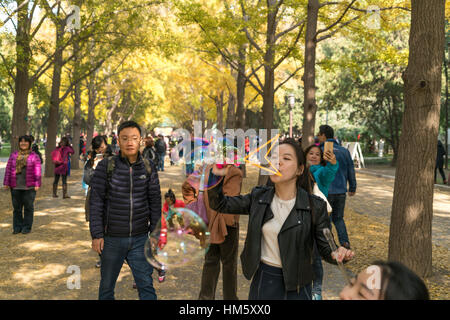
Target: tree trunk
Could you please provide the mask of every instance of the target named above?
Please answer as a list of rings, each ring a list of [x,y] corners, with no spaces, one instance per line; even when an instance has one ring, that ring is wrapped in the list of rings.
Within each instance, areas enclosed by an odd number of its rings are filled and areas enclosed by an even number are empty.
[[[308,2],[306,31],[305,48],[305,65],[303,78],[304,84],[304,110],[302,134],[302,146],[304,149],[314,143],[315,127],[315,120],[317,109],[315,97],[316,90],[315,81],[315,74],[316,52],[317,41],[316,37],[319,6],[319,0],[309,0]]]
[[[72,130],[74,154],[72,155],[71,164],[72,169],[79,169],[80,145],[80,139],[79,139],[81,131],[81,84],[78,80],[80,76],[78,59],[79,61],[79,44],[75,40],[74,45],[74,53],[76,56],[75,61],[75,65],[74,80],[77,81],[74,88],[74,109],[73,126]]]
[[[439,121],[442,66],[444,38],[444,0],[412,0],[411,25],[409,44],[409,59],[408,66],[403,74],[405,105],[398,155],[398,164],[396,172],[390,229],[389,250],[389,260],[395,260],[403,263],[410,268],[420,276],[425,277],[432,274],[432,229],[434,170],[436,158]]]
[[[216,104],[217,122],[217,129],[223,132],[223,117],[224,95],[224,91],[221,91],[219,96],[216,96],[215,99]]]
[[[18,12],[16,40],[16,69],[15,86],[13,108],[12,125],[11,151],[18,150],[18,137],[27,133],[28,133],[27,117],[28,113],[28,97],[30,89],[29,69],[31,58],[31,50],[30,45],[28,24],[30,23],[28,17],[28,6],[24,5]],[[23,1],[17,1],[17,6],[19,7]]]
[[[239,50],[239,61],[238,65],[237,84],[237,103],[235,123],[235,127],[244,129],[245,121],[245,108],[244,104],[245,96],[245,90],[246,82],[245,73],[246,45],[243,45]]]
[[[235,127],[235,115],[236,99],[235,95],[230,91],[229,92],[228,102],[227,111],[226,128],[228,128],[230,129]]]
[[[96,78],[95,73],[89,77],[88,86],[88,106],[87,129],[87,139],[86,146],[87,150],[90,150],[94,132],[95,126],[95,111],[97,96],[96,86],[95,82]]]
[[[64,23],[60,23],[57,27],[55,56],[54,61],[54,68],[52,80],[51,96],[50,101],[50,106],[47,130],[47,141],[45,151],[46,158],[45,169],[45,177],[50,177],[54,175],[54,166],[51,160],[51,152],[56,148],[57,127],[59,119],[60,90],[61,82],[61,77],[63,61],[63,49],[59,47],[59,45],[64,35]]]

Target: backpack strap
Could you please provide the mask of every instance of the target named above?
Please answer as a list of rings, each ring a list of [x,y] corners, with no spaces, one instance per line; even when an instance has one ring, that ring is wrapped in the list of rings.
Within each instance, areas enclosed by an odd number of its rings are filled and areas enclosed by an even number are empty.
[[[115,165],[115,157],[113,156],[108,156],[107,159],[107,177],[108,185],[109,187],[109,182],[111,182],[113,171],[114,173]]]

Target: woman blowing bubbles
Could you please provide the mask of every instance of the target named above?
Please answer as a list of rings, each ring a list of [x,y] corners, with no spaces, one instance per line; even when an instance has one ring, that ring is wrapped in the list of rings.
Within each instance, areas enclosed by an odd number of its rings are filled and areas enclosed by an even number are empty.
[[[315,239],[320,254],[327,262],[337,264],[332,255],[332,251],[323,233],[323,229],[327,228],[331,230],[325,202],[318,197],[311,195],[311,188],[308,170],[305,165],[305,156],[300,146],[294,139],[287,139],[279,143],[279,170],[282,175],[271,175],[270,178],[274,186],[259,186],[254,188],[250,194],[233,197],[224,196],[222,192],[222,182],[207,191],[211,209],[220,212],[234,214],[249,214],[247,237],[241,259],[244,275],[248,280],[252,279],[249,295],[249,299],[290,299],[311,300],[311,283],[313,278],[312,261],[313,242]],[[349,261],[353,256],[353,252],[342,247],[338,247],[337,257],[338,261]],[[227,169],[219,169],[214,165],[208,185],[214,184],[212,179],[226,175]]]

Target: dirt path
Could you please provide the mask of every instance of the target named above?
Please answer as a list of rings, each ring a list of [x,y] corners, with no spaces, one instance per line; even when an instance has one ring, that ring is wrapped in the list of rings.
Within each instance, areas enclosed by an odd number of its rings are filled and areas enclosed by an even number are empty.
[[[0,299],[98,299],[99,271],[95,266],[97,256],[91,249],[91,241],[88,226],[84,214],[84,191],[81,187],[82,170],[74,170],[68,180],[71,199],[61,199],[61,189],[57,200],[51,197],[52,178],[43,178],[43,187],[37,192],[33,229],[30,234],[12,235],[12,213],[10,191],[2,190],[0,194],[0,238],[2,242],[0,253],[2,260],[0,287]],[[160,284],[154,281],[159,299],[197,299],[198,295],[203,261],[199,259],[190,265],[175,269],[168,273],[166,282]],[[343,278],[335,267],[324,263],[325,272],[323,297],[327,299],[336,299],[343,284]],[[184,176],[180,167],[167,165],[165,173],[160,173],[161,189],[163,195],[170,187],[181,199],[181,186]],[[137,290],[132,289],[132,277],[129,267],[124,264],[116,286],[116,299],[138,299]],[[238,297],[243,300],[247,299],[249,290],[250,282],[243,277],[239,259],[238,272]],[[81,277],[81,289],[72,289],[67,288],[74,271],[70,268],[79,268]],[[254,186],[257,178],[257,170],[247,169],[248,176],[244,181],[243,190],[248,191]],[[240,253],[244,244],[247,227],[247,217],[243,216],[240,223]],[[222,298],[222,281],[220,276],[216,296],[217,300]]]

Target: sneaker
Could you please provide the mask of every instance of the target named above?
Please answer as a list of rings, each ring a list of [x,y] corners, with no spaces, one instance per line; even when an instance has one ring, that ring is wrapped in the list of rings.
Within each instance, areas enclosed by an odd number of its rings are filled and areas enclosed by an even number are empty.
[[[97,263],[95,265],[96,268],[100,268],[101,266],[101,260],[97,261]]]
[[[322,300],[322,298],[321,294],[317,294],[315,293],[313,294],[312,295],[312,300]]]
[[[22,234],[27,234],[31,232],[31,230],[29,230],[23,229],[22,232]]]
[[[19,230],[14,230],[12,234],[18,234],[22,232]]]

